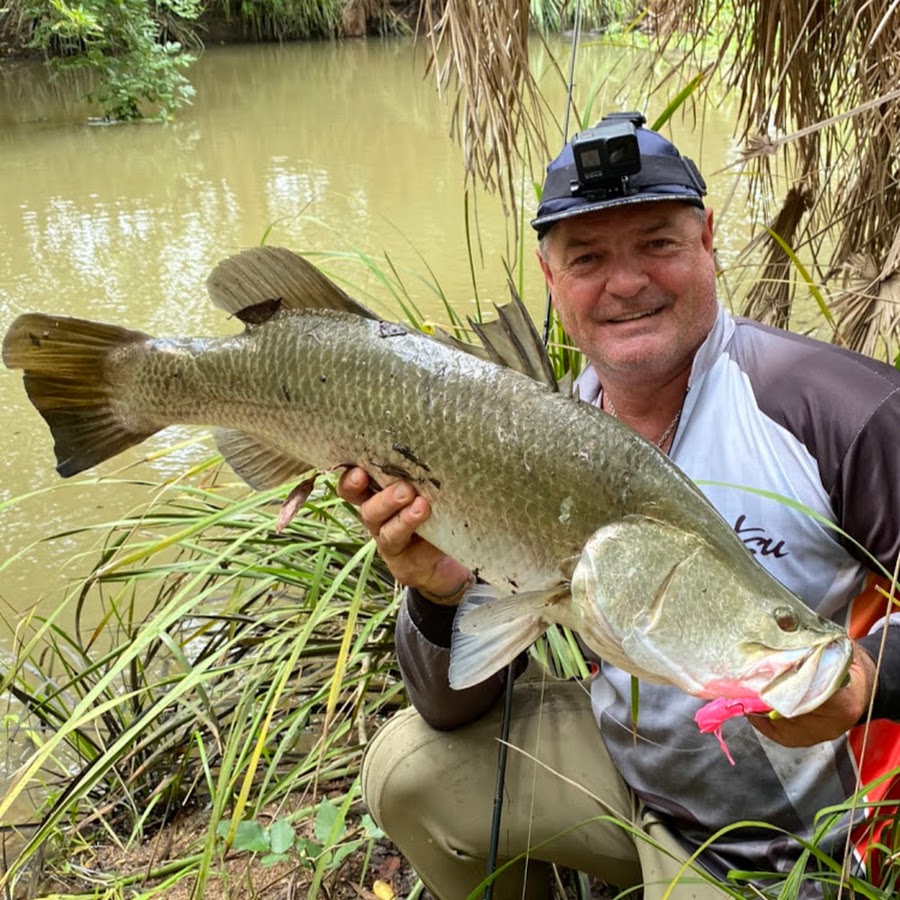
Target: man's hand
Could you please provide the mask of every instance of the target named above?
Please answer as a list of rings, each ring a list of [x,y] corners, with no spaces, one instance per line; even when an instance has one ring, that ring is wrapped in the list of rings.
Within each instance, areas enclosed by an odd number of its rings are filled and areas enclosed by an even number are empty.
[[[360,507],[361,520],[375,539],[378,551],[399,583],[416,589],[431,601],[445,605],[457,605],[473,577],[468,569],[417,535],[416,530],[430,515],[430,505],[408,482],[399,481],[380,491],[372,491],[368,474],[362,468],[352,468],[344,472],[337,485],[338,496]]]
[[[875,665],[870,656],[855,643],[854,652],[849,672],[849,683],[837,691],[826,701],[813,711],[797,717],[770,719],[765,715],[747,717],[756,729],[770,739],[787,747],[804,747],[835,739],[849,731],[867,712],[875,684]]]

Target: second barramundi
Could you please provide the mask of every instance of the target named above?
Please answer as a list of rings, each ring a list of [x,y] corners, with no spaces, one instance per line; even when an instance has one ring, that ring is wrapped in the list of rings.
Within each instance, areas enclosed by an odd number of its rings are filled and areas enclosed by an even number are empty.
[[[555,390],[532,326],[525,339],[515,306],[483,334],[485,348],[468,349],[375,316],[300,257],[279,248],[257,248],[223,261],[207,282],[213,301],[246,324],[234,337],[156,337],[117,326],[32,312],[14,321],[2,345],[5,365],[22,370],[28,396],[52,429],[59,473],[68,477],[115,455],[171,424],[214,426],[221,451],[240,476],[257,488],[279,485],[313,470],[362,465],[381,485],[407,478],[433,506],[421,535],[489,581],[494,600],[460,617],[451,666],[451,683],[459,687],[479,681],[524,649],[552,621],[572,626],[600,656],[642,678],[673,684],[698,697],[752,697],[789,717],[815,708],[841,685],[852,649],[844,630],[817,615],[763,569],[693,483],[657,448],[611,416]],[[510,368],[507,347],[533,376]]]

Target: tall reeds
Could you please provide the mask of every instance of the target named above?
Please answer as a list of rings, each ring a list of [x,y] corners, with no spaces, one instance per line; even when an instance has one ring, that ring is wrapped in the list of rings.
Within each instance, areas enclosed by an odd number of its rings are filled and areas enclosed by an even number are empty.
[[[0,798],[0,819],[5,825],[6,862],[0,885],[7,892],[29,883],[54,844],[69,857],[81,846],[85,871],[90,869],[89,843],[99,832],[126,846],[135,844],[187,809],[209,808],[211,827],[181,861],[182,874],[203,883],[235,840],[242,822],[255,822],[264,806],[302,798],[315,807],[318,784],[353,783],[366,733],[399,702],[400,686],[391,660],[394,587],[352,512],[325,487],[285,531],[274,532],[280,492],[247,495],[205,477],[168,487],[139,514],[110,523],[96,565],[52,616],[7,625],[16,635],[17,657],[3,666],[0,692],[7,697],[4,739],[24,748],[24,759]]]

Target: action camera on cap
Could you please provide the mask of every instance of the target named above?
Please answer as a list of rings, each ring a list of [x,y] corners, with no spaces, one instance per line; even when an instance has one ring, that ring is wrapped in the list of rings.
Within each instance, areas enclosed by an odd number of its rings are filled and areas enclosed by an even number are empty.
[[[645,117],[637,112],[619,112],[606,115],[593,127],[577,134],[548,166],[536,215],[531,224],[541,238],[557,221],[599,210],[638,203],[674,200],[702,208],[706,185],[695,164],[659,133],[644,127]]]
[[[641,171],[641,157],[636,128],[646,121],[641,113],[616,113],[605,117],[594,127],[578,134],[572,139],[572,148],[577,174],[577,184],[572,188],[580,191],[598,189],[609,191],[618,189],[627,192],[627,182],[622,180]]]

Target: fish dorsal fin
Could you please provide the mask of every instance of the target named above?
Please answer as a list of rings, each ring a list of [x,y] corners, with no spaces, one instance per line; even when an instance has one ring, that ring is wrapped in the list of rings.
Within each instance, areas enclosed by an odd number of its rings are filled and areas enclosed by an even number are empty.
[[[216,444],[226,461],[241,479],[257,491],[278,487],[310,471],[313,467],[256,437],[235,429],[218,428],[213,431]]]
[[[489,362],[497,362],[496,357],[486,348],[480,344],[474,344],[461,339],[440,328],[435,328],[433,333],[430,335],[434,340],[452,347],[456,349]]]
[[[349,296],[309,261],[290,250],[280,247],[259,246],[247,249],[223,260],[215,267],[207,280],[207,288],[214,305],[255,325],[266,318],[258,313],[269,308],[272,316],[280,309],[333,309],[373,319],[379,318],[364,306]],[[259,309],[252,316],[240,315],[251,306]]]
[[[511,301],[501,306],[494,305],[498,315],[497,319],[486,323],[479,323],[469,320],[491,360],[528,376],[557,390],[558,386],[546,350],[529,314],[515,289],[511,287]]]
[[[373,319],[381,318],[346,293],[306,259],[285,248],[262,246],[247,249],[221,261],[207,279],[207,288],[213,303],[251,326],[267,321],[281,310],[334,309]],[[441,331],[433,335],[435,340],[478,357],[512,369],[554,389],[559,390],[548,356],[529,314],[514,288],[510,286],[512,301],[496,307],[498,318],[488,323],[470,323],[481,343],[472,345]]]
[[[528,311],[515,291],[511,289],[512,299],[509,303],[496,307],[497,319],[484,323],[478,323],[469,318],[469,323],[481,343],[467,342],[441,329],[436,329],[432,336],[435,340],[479,358],[514,370],[550,387],[556,391],[570,392],[570,388],[555,379],[548,356]]]

